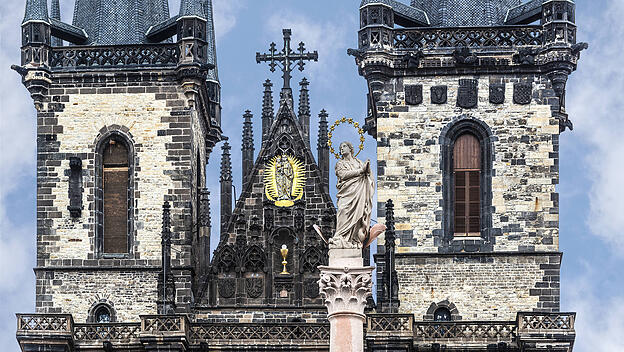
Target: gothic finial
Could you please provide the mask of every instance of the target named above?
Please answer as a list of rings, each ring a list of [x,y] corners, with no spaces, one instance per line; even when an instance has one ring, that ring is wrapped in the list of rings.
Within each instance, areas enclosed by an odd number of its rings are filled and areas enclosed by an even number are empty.
[[[300,116],[303,115],[309,116],[310,114],[309,88],[308,90],[309,83],[308,80],[304,77],[300,83],[301,88],[300,90],[299,109],[298,111]]]
[[[290,45],[291,39],[291,29],[283,29],[283,33],[284,45],[282,51],[277,51],[275,42],[271,43],[269,53],[265,54],[256,53],[256,59],[257,63],[268,62],[271,72],[275,72],[275,68],[279,66],[282,70],[283,74],[283,89],[290,89],[290,80],[292,77],[291,73],[293,68],[293,64],[299,65],[299,70],[303,71],[305,65],[305,61],[318,61],[318,52],[316,51],[310,53],[305,51],[305,45],[302,41],[296,50],[292,50]]]
[[[230,152],[231,148],[228,142],[226,140],[222,147],[221,171],[220,178],[220,182],[228,181],[232,181],[232,172]]]
[[[386,203],[386,212],[385,216],[386,220],[384,264],[385,264],[383,275],[383,299],[380,303],[382,312],[387,313],[397,313],[400,303],[398,294],[399,288],[398,276],[395,267],[395,242],[396,238],[395,233],[394,208],[393,202],[390,198]]]
[[[253,115],[252,115],[250,110],[246,110],[244,116],[244,122],[242,134],[242,156],[243,186],[248,182],[253,167],[254,149],[253,130],[252,119]]]
[[[396,241],[395,232],[394,207],[393,202],[390,198],[386,203],[386,212],[385,219],[386,223],[385,240],[385,244],[386,248],[395,248],[395,239]]]
[[[26,5],[25,11],[25,15],[22,24],[23,24],[29,21],[40,21],[49,22],[47,0],[27,0]]]
[[[227,226],[232,213],[232,171],[230,155],[230,146],[226,139],[222,147],[222,152],[220,182],[220,191],[221,219],[220,228],[221,238],[224,238],[227,230]]]
[[[200,202],[199,207],[200,211],[199,218],[199,223],[201,227],[211,227],[210,206],[210,191],[206,188],[201,188],[199,194],[200,192]]]
[[[170,211],[171,207],[169,201],[165,201],[163,205],[162,226],[162,241],[163,245],[170,243],[171,239],[171,229],[170,231],[171,224]]]
[[[268,79],[263,83],[264,89],[262,108],[262,140],[263,144],[268,138],[268,135],[273,121],[274,111],[273,102],[272,87],[273,85],[269,79]]]
[[[309,83],[305,76],[300,83],[301,88],[300,92],[299,103],[299,111],[298,109],[299,117],[299,121],[303,131],[305,143],[309,146],[310,124],[310,109],[309,92],[308,87]]]
[[[317,145],[318,159],[318,164],[321,174],[321,181],[327,192],[329,191],[329,170],[330,164],[329,157],[328,134],[328,124],[327,120],[328,116],[327,111],[323,109],[319,114],[319,125]]]
[[[317,148],[321,149],[324,148],[328,148],[328,120],[327,122],[328,114],[324,108],[319,114],[319,128],[318,133]]]
[[[246,110],[243,116],[244,120],[242,136],[243,147],[243,151],[247,149],[253,149],[253,126],[252,121],[253,115],[250,110]]]

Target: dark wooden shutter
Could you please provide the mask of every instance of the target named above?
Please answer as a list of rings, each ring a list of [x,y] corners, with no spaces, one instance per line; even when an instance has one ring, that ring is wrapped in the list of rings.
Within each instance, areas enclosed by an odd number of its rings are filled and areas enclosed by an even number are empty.
[[[104,253],[128,253],[128,198],[129,176],[128,150],[122,141],[118,141],[111,139],[104,149],[103,154],[103,191],[104,195],[103,200],[104,205],[103,208],[104,217],[103,226],[103,249]]]
[[[481,167],[481,151],[478,139],[473,134],[463,134],[455,142],[453,153],[453,167],[455,187],[454,188],[454,232],[456,236],[480,236],[480,189]]]

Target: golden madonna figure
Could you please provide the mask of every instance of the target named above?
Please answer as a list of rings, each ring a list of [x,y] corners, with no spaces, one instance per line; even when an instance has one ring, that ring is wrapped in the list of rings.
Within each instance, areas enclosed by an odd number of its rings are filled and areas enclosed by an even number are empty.
[[[279,196],[279,200],[291,200],[292,198],[291,194],[293,190],[293,182],[294,174],[293,169],[286,155],[282,155],[279,159],[276,164],[276,179]]]
[[[337,186],[337,206],[338,210],[337,217],[336,232],[329,242],[330,249],[337,248],[362,248],[369,235],[369,227],[372,209],[372,199],[374,192],[374,183],[371,172],[369,159],[365,163],[354,157],[354,148],[350,142],[341,142],[339,149],[342,159],[336,163],[335,170],[338,179]]]

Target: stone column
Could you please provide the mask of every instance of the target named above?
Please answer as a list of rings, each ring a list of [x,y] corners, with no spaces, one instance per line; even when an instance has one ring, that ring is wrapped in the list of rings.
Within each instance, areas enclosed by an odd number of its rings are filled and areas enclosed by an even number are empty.
[[[363,267],[362,249],[330,249],[329,254],[329,265],[318,267],[321,273],[319,283],[320,291],[328,311],[328,319],[330,323],[330,352],[342,352],[346,351],[359,352],[364,351],[364,343],[363,328],[366,317],[364,311],[368,297],[372,295],[372,279],[371,274],[374,267],[369,266]]]

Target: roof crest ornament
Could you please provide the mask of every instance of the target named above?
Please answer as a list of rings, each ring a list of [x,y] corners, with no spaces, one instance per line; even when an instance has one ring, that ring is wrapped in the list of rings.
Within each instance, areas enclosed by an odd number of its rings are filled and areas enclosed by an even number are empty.
[[[290,89],[290,80],[292,77],[291,73],[293,68],[292,65],[294,64],[298,65],[300,71],[304,71],[305,61],[318,61],[318,51],[311,52],[305,52],[305,44],[300,41],[298,48],[293,51],[290,46],[291,38],[291,29],[283,29],[284,41],[284,46],[281,51],[277,51],[275,42],[271,42],[269,53],[265,54],[256,53],[256,59],[257,63],[268,62],[271,72],[275,72],[277,66],[283,71],[283,89]]]

